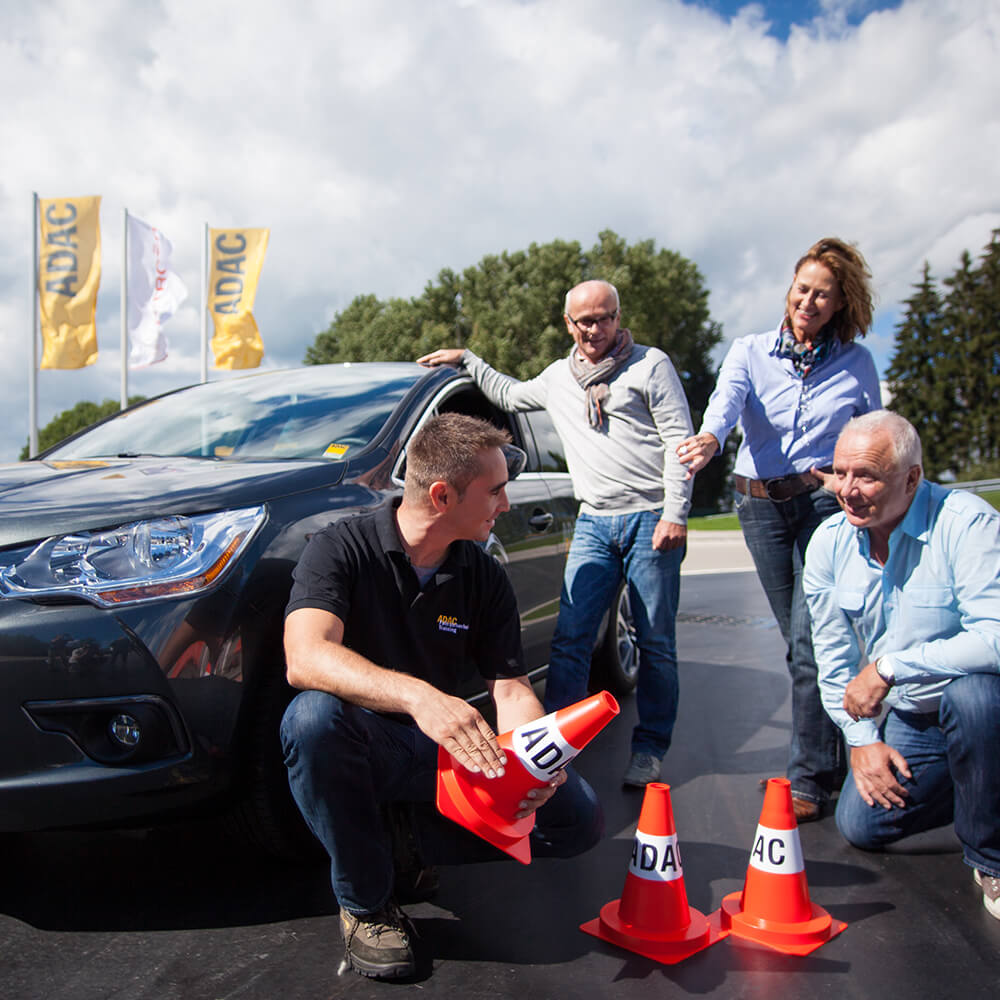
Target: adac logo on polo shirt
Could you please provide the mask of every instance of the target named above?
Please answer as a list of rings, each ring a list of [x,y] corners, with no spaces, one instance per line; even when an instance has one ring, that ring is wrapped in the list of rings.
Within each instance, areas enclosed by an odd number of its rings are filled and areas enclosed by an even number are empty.
[[[439,630],[453,634],[457,634],[460,630],[465,631],[469,630],[469,625],[464,623],[459,622],[458,618],[454,616],[441,614],[437,620]]]

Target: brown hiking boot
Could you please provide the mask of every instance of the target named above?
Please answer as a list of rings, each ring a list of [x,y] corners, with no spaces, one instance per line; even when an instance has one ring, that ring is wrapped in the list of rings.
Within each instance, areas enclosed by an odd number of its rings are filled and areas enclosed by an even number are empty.
[[[341,909],[340,923],[346,951],[345,962],[358,973],[367,977],[388,979],[412,975],[416,970],[416,962],[411,942],[415,932],[408,918],[393,900],[389,900],[381,910],[358,916]]]
[[[821,814],[821,807],[819,803],[793,795],[792,800],[793,811],[798,824],[815,821],[819,819]]]

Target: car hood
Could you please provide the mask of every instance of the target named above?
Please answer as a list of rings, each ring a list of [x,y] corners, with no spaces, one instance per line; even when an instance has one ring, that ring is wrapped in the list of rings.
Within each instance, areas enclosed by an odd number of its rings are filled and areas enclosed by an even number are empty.
[[[303,490],[335,485],[343,478],[347,462],[260,461],[242,462],[182,458],[143,457],[74,461],[30,461],[0,466],[0,547],[14,546],[65,532],[105,527],[153,516],[196,513],[233,507],[254,505]]]

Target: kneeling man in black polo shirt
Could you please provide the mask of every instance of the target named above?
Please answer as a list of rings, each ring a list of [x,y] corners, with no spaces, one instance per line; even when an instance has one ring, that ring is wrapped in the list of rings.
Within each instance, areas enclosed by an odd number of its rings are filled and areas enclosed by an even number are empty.
[[[470,664],[483,676],[496,707],[498,732],[506,732],[545,714],[525,674],[515,598],[504,569],[481,549],[498,515],[509,508],[504,486],[524,461],[505,432],[473,417],[447,413],[430,419],[409,444],[403,499],[376,511],[336,522],[312,538],[297,567],[284,627],[288,682],[300,690],[282,721],[282,740],[293,794],[306,821],[330,855],[333,886],[340,908],[347,964],[364,975],[386,978],[411,975],[415,970],[411,925],[394,898],[393,840],[385,821],[387,803],[434,801],[438,745],[443,746],[463,766],[491,777],[501,777],[506,761],[493,730],[478,711],[453,693]],[[604,821],[593,790],[570,768],[524,801],[520,817],[539,810],[531,845],[535,855],[569,857],[588,849],[600,838]],[[499,859],[507,856],[429,809],[420,807],[419,851],[426,860],[451,863]]]

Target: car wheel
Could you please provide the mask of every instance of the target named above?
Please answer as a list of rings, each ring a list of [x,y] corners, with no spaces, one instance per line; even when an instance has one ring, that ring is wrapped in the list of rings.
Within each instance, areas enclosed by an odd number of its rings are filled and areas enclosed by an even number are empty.
[[[325,852],[306,825],[291,795],[280,743],[279,730],[284,710],[295,693],[285,681],[283,657],[278,654],[275,662],[268,664],[267,675],[262,678],[254,699],[246,744],[247,769],[242,794],[227,817],[231,832],[252,848],[283,859],[311,863],[325,857]]]
[[[639,654],[627,583],[622,581],[617,590],[607,617],[601,638],[594,652],[591,669],[591,688],[595,690],[607,690],[616,695],[626,695],[634,691],[638,680]]]

